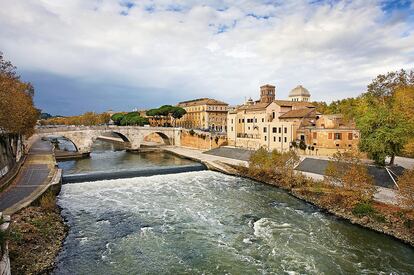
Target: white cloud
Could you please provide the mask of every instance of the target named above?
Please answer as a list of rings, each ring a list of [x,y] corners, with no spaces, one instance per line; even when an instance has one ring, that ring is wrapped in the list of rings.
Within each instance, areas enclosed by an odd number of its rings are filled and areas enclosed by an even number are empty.
[[[65,1],[43,0],[0,0],[0,50],[22,70],[45,72],[82,79],[86,81],[162,89],[177,94],[175,98],[184,99],[205,96],[213,97],[233,103],[239,103],[247,96],[257,97],[260,84],[271,83],[277,85],[277,96],[286,97],[289,90],[299,84],[306,86],[316,100],[331,100],[359,94],[376,74],[403,68],[414,69],[414,42],[413,23],[405,16],[394,16],[392,20],[387,20],[387,15],[375,1],[364,1],[310,4],[305,1],[291,1],[287,4],[280,3],[266,4],[260,1],[206,1],[203,5],[198,1],[139,1],[79,0]],[[130,9],[128,3],[134,4]]]

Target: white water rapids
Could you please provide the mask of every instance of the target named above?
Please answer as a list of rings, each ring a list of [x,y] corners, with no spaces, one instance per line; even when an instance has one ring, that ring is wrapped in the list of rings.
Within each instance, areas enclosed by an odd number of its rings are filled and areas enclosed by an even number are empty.
[[[414,274],[414,250],[388,237],[347,223],[330,216],[274,187],[268,186],[249,180],[209,171],[82,183],[64,185],[58,201],[70,227],[70,232],[58,260],[55,274],[362,274]]]

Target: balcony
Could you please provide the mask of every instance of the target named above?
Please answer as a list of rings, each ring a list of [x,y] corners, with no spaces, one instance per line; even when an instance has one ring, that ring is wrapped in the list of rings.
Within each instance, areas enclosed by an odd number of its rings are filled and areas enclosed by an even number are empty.
[[[259,139],[261,138],[259,134],[250,134],[242,133],[238,133],[237,136],[237,138],[255,139]]]

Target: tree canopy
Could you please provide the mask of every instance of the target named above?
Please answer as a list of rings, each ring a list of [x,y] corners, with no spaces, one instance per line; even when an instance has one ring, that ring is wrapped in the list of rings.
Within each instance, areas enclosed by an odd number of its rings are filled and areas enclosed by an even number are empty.
[[[0,51],[0,129],[5,131],[23,135],[31,135],[34,131],[34,126],[35,126],[40,113],[35,107],[33,101],[34,89],[32,84],[21,81],[19,76],[16,71],[16,68],[8,61],[4,60],[2,53]]]
[[[168,105],[164,105],[158,108],[148,110],[146,113],[149,116],[155,116],[153,117],[162,116],[171,116],[175,119],[178,119],[185,115],[186,113],[185,109],[181,108],[182,107]]]
[[[386,156],[391,158],[390,164],[393,165],[395,156],[404,153],[410,155],[414,155],[414,72],[401,70],[383,75],[378,75],[367,87],[367,91],[358,97],[334,101],[328,105],[323,102],[316,102],[314,103],[318,111],[325,114],[342,114],[346,120],[354,120],[361,134],[359,146],[360,150],[367,153],[378,165],[385,165]]]
[[[360,97],[358,106],[355,110],[356,124],[361,133],[360,149],[368,154],[377,164],[384,165],[386,156],[391,157],[390,165],[394,164],[394,160],[395,156],[401,153],[403,148],[414,134],[414,71],[408,72],[401,70],[402,71],[389,73],[386,75],[379,75],[368,87],[367,92]]]
[[[117,113],[113,115],[112,115],[111,119],[113,120],[116,125],[124,126],[128,126],[133,125],[143,126],[149,123],[148,119],[140,116],[141,115],[137,112],[130,112],[125,114],[123,113]]]
[[[155,119],[163,117],[171,116],[174,120],[174,122],[182,117],[186,114],[186,110],[178,106],[166,105],[164,105],[158,108],[152,109],[151,109],[146,112],[147,116],[151,116],[155,118]]]

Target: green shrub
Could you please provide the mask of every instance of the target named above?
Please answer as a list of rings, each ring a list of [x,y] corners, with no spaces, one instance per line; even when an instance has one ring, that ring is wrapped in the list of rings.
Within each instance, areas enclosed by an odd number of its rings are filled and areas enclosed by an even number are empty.
[[[375,211],[371,203],[367,202],[363,202],[358,204],[353,208],[352,213],[357,216],[361,217],[363,216],[367,216],[371,215],[375,213]]]

